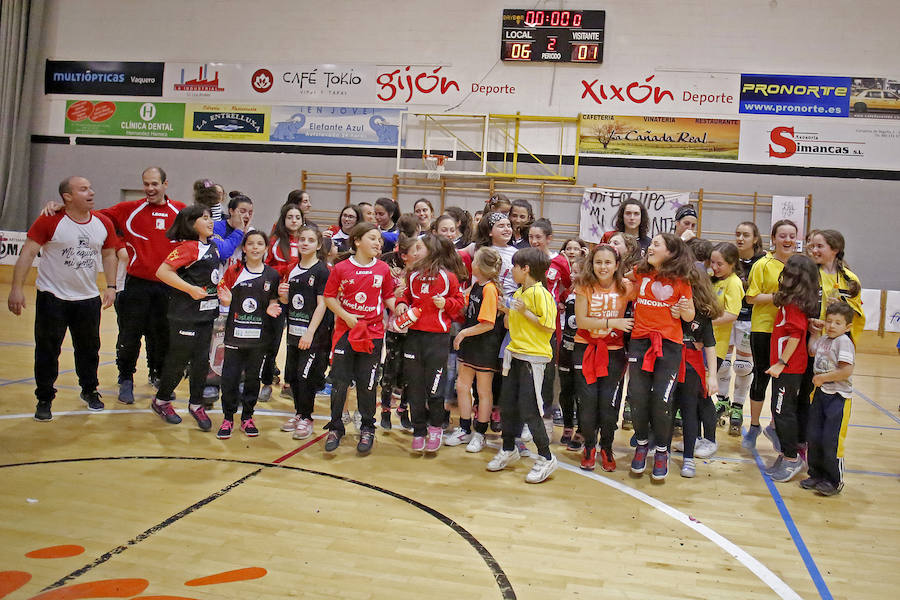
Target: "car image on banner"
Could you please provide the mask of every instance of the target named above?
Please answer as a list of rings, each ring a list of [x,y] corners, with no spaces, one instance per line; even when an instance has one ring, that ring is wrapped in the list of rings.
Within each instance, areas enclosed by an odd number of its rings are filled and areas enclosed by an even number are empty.
[[[871,89],[862,90],[850,97],[850,108],[854,116],[866,116],[859,114],[868,112],[889,113],[893,113],[893,118],[900,118],[900,94],[889,90]]]

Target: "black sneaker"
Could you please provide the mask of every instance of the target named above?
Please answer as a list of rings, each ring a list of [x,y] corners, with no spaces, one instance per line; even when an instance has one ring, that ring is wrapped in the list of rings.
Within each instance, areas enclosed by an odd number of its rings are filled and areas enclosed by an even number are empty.
[[[401,407],[397,409],[400,420],[401,426],[407,430],[411,430],[412,426],[407,407]]]
[[[583,436],[577,432],[572,436],[572,439],[568,442],[567,446],[567,450],[574,452],[579,452],[583,450],[584,446]]]
[[[44,422],[48,422],[52,420],[51,406],[52,402],[50,401],[38,401],[34,417],[36,421]]]
[[[152,410],[168,423],[171,424],[178,424],[182,422],[181,417],[175,412],[174,408],[169,401],[158,404],[155,400],[151,400],[150,405]]]
[[[134,388],[133,380],[121,380],[119,384],[118,401],[124,404],[129,405],[134,404],[134,400],[133,386]]]
[[[829,481],[823,480],[817,484],[815,488],[816,492],[820,495],[827,496],[832,496],[838,494],[841,490],[843,486],[843,482],[838,486],[836,486]]]
[[[211,431],[212,423],[207,414],[203,405],[202,404],[198,405],[189,404],[188,406],[189,412],[196,421],[199,428],[203,431]],[[243,429],[243,422],[242,427]]]
[[[799,484],[801,488],[809,490],[815,490],[817,486],[823,479],[812,477],[801,480]]]
[[[96,390],[91,392],[82,392],[80,396],[81,400],[87,404],[89,410],[97,412],[103,411],[105,407],[103,402],[100,399],[101,395]]]
[[[382,429],[388,430],[392,429],[391,417],[391,413],[388,409],[387,411],[382,411],[380,425]]]
[[[357,452],[360,454],[366,454],[370,452],[374,443],[374,431],[364,430],[360,432],[360,437],[357,446]]]
[[[340,444],[340,441],[344,433],[333,430],[328,432],[325,443],[324,448],[325,452],[333,452],[337,449]]]

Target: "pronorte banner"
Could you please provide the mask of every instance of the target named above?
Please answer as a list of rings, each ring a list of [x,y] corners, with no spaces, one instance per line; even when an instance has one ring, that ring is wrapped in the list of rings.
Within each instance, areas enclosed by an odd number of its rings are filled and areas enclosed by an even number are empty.
[[[737,160],[741,125],[739,120],[721,119],[664,117],[648,116],[589,115],[581,115],[579,155],[628,155],[652,157],[668,157]]]
[[[272,130],[270,136],[271,141],[278,142],[329,144],[338,144],[346,146],[387,146],[396,147],[398,141],[400,113],[406,110],[383,107],[372,108],[327,106],[272,106]]]
[[[185,105],[180,103],[69,100],[66,104],[65,123],[64,130],[66,134],[108,136],[134,136],[158,138],[182,138],[184,131]]]
[[[900,130],[890,121],[851,119],[815,119],[784,118],[776,120],[743,120],[740,142],[740,161],[748,163],[814,167],[882,169],[895,170],[900,168]]]
[[[69,61],[45,60],[45,94],[141,96],[158,97],[163,95],[164,62]]]
[[[816,116],[847,117],[849,104],[851,85],[851,77],[838,77],[786,75],[741,74],[740,112],[744,114],[775,114],[795,116]]]
[[[271,108],[267,106],[248,104],[198,104],[186,104],[184,127],[186,138],[213,140],[233,140],[269,142]]]
[[[634,190],[621,190],[601,188],[585,188],[580,209],[580,238],[591,243],[599,243],[604,232],[615,229],[615,216],[622,202],[629,199],[638,200],[648,211],[650,222],[648,233],[651,237],[659,233],[673,231],[675,213],[679,207],[690,203],[690,192]]]

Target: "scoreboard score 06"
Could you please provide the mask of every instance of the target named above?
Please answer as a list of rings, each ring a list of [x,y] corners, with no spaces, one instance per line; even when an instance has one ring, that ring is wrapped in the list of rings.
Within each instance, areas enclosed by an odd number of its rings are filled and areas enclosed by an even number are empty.
[[[502,23],[501,59],[505,61],[597,63],[602,63],[605,19],[605,10],[552,10],[504,9]]]

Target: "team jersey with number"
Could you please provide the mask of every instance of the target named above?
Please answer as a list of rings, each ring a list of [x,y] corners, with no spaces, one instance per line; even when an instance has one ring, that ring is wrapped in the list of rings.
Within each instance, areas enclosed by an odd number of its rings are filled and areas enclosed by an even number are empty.
[[[290,272],[282,280],[288,283],[289,287],[287,309],[287,328],[288,342],[292,347],[297,347],[302,336],[306,333],[317,305],[318,296],[323,296],[329,276],[329,269],[323,261],[319,261],[308,268],[302,267],[299,263],[294,265]],[[330,347],[331,339],[331,328],[325,317],[316,329],[310,348],[315,349],[324,349]]]
[[[662,280],[652,273],[639,273],[637,277],[636,287],[637,293],[634,309],[634,316],[635,320],[631,338],[639,339],[651,337],[652,332],[658,332],[665,339],[682,344],[682,335],[681,320],[672,316],[671,308],[682,297],[688,300],[692,300],[692,288],[686,281],[680,279],[672,280]]]
[[[123,238],[129,257],[128,274],[147,280],[157,281],[156,271],[178,242],[170,240],[166,237],[166,232],[172,224],[177,214],[185,205],[166,196],[164,205],[153,205],[145,198],[134,201],[121,202],[111,207],[97,211],[110,219]]]
[[[191,285],[202,287],[206,290],[206,297],[195,301],[190,295],[171,287],[168,311],[168,318],[179,322],[198,323],[215,320],[218,313],[217,285],[220,279],[219,258],[215,244],[205,244],[198,241],[184,241],[169,254],[165,261],[182,279]]]
[[[351,257],[335,265],[328,279],[324,293],[325,297],[337,298],[345,311],[365,321],[369,339],[381,339],[384,335],[384,325],[382,315],[387,300],[393,297],[394,285],[388,265],[380,260],[374,259],[366,265],[360,265],[352,255]],[[335,317],[333,343],[337,342],[349,328],[342,318]]]
[[[788,341],[792,338],[796,338],[800,341],[784,368],[783,373],[788,374],[805,373],[808,361],[808,353],[805,340],[808,326],[807,316],[794,304],[788,304],[777,309],[770,345],[770,360],[773,365],[778,362]]]
[[[250,271],[245,265],[238,263],[228,267],[217,288],[230,290],[232,297],[226,322],[224,343],[226,348],[243,348],[260,347],[268,343],[267,334],[271,318],[266,312],[270,303],[278,297],[277,290],[280,278],[276,270],[264,264],[260,272]]]
[[[86,222],[79,222],[69,218],[63,210],[51,216],[40,216],[29,229],[27,237],[41,246],[41,259],[35,284],[37,290],[49,292],[61,300],[77,301],[97,297],[99,293],[96,280],[98,270],[102,269],[101,250],[115,248],[117,240],[113,227],[108,218],[92,212]]]
[[[428,275],[418,271],[410,272],[402,301],[409,306],[420,309],[421,313],[418,319],[410,326],[411,330],[430,332],[449,332],[451,323],[459,314],[463,306],[464,301],[456,276],[441,268],[437,273]],[[434,305],[433,297],[443,297],[445,301],[444,307],[439,309]]]

